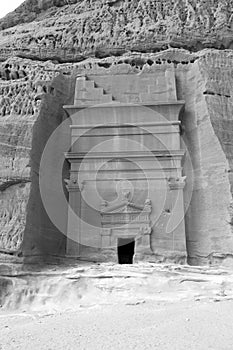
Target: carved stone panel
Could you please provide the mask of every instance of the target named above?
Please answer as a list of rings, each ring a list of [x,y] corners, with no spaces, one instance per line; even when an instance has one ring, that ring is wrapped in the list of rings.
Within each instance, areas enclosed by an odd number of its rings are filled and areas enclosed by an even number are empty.
[[[146,200],[144,206],[138,205],[129,201],[123,200],[123,201],[113,206],[109,206],[106,202],[101,206],[101,210],[100,212],[101,216],[102,230],[101,234],[102,238],[102,248],[108,248],[113,247],[117,248],[117,240],[120,238],[131,238],[135,240],[135,254],[134,261],[141,260],[145,255],[152,254],[150,243],[150,235],[152,231],[150,223],[150,214],[152,209],[150,200]]]

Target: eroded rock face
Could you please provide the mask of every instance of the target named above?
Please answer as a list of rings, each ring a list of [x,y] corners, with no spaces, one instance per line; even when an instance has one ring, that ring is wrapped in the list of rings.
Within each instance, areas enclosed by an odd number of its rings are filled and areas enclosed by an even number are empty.
[[[26,208],[30,187],[30,174],[29,155],[31,144],[31,131],[33,123],[33,118],[29,116],[22,118],[8,115],[0,118],[0,130],[1,134],[0,147],[0,204],[0,250],[15,251],[20,247],[24,230],[26,217]]]
[[[104,56],[113,53],[120,53],[135,49],[139,51],[156,51],[165,49],[169,44],[175,47],[181,47],[196,51],[206,47],[225,48],[231,48],[233,44],[232,33],[233,18],[231,12],[232,0],[212,0],[206,1],[178,0],[174,1],[166,0],[136,0],[132,1],[128,0],[55,0],[33,1],[27,0],[20,7],[0,21],[0,42],[1,56],[6,57],[14,51],[19,54],[32,56],[43,59],[55,57],[59,60],[80,60],[84,54],[85,58],[93,53],[97,56]]]
[[[0,250],[8,252],[16,252],[20,249],[23,238],[24,231],[26,222],[26,208],[29,196],[30,189],[30,185],[26,184],[24,180],[21,180],[21,184],[12,186],[6,190],[1,193],[0,198]]]
[[[40,162],[46,145],[50,137],[55,130],[62,122],[66,118],[63,106],[73,100],[74,88],[72,79],[61,75],[56,78],[53,82],[54,94],[47,94],[43,100],[39,117],[34,125],[31,158],[31,175],[32,185],[27,210],[27,221],[25,229],[22,248],[24,256],[33,256],[65,255],[66,237],[62,234],[51,220],[43,204],[40,191],[39,180],[39,174],[44,171],[40,166]],[[62,131],[57,140],[57,146],[61,151],[61,157],[63,153],[67,149],[69,142],[68,133],[63,135]],[[52,204],[56,208],[57,203],[59,207],[60,193],[53,193],[52,198]],[[53,165],[56,160],[51,153],[50,165],[50,175],[52,180],[54,174],[54,169]],[[62,221],[65,229],[67,221],[67,213],[63,212]],[[64,163],[64,176],[68,178],[68,166]]]
[[[182,119],[182,123],[184,131],[183,137],[191,157],[193,173],[189,173],[190,168],[184,169],[184,173],[187,177],[187,187],[185,191],[187,250],[190,264],[213,263],[220,262],[226,259],[232,259],[233,251],[232,210],[232,148],[231,144],[232,122],[232,104],[231,89],[232,83],[231,74],[232,56],[231,52],[207,51],[199,52],[196,57],[179,50],[171,51],[155,55],[138,54],[130,57],[102,60],[98,62],[88,61],[73,67],[75,74],[88,73],[89,69],[104,72],[110,76],[114,72],[119,72],[140,74],[141,70],[163,61],[163,57],[181,57],[187,64],[176,64],[175,69],[178,98],[185,100],[185,109]],[[64,101],[72,97],[72,89],[64,95],[64,89],[58,88],[66,84],[63,79],[56,82],[58,91],[63,90],[62,94],[51,96],[44,101],[43,112],[37,122],[34,145],[33,157],[34,167],[33,184],[28,210],[28,223],[24,240],[23,249],[26,255],[49,254],[64,254],[66,238],[58,235],[56,229],[51,229],[51,224],[41,202],[38,203],[38,169],[40,156],[47,139],[53,130],[62,122],[62,103],[57,106],[57,101]],[[46,131],[49,124],[49,131],[44,136],[44,127]],[[162,262],[167,257],[160,257]],[[43,134],[43,142],[39,143]],[[72,84],[72,78],[67,85]],[[122,63],[125,59],[129,63]]]
[[[232,178],[231,174],[232,164],[231,156],[232,150],[231,142],[232,126],[232,119],[231,115],[232,105],[231,89],[232,83],[232,56],[231,52],[220,53],[215,51],[205,55],[189,68],[186,78],[186,89],[184,96],[186,103],[186,111],[183,122],[185,127],[185,140],[191,154],[194,172],[194,184],[192,198],[186,217],[186,228],[187,240],[190,262],[213,261],[225,258],[232,255],[233,240],[232,229]]]
[[[13,70],[17,67],[19,72],[22,68],[26,72],[26,76],[22,77],[12,75],[10,80],[5,79],[3,75],[0,78],[0,179],[0,250],[9,252],[18,251],[21,246],[26,219],[26,210],[30,189],[30,173],[31,169],[30,160],[30,154],[32,139],[32,132],[33,126],[38,116],[42,98],[47,95],[53,96],[54,92],[50,85],[53,78],[58,74],[57,68],[54,64],[48,63],[33,62],[15,58],[13,58],[2,64],[1,70],[5,68]]]
[[[232,194],[233,183],[232,138],[233,127],[232,114],[232,66],[233,56],[231,50],[199,50],[205,47],[232,48],[232,0],[215,1],[140,1],[87,1],[30,1],[21,5],[18,10],[0,21],[0,56],[2,63],[0,69],[0,165],[0,250],[11,251],[23,250],[24,255],[63,255],[65,251],[65,238],[51,222],[41,201],[39,193],[38,175],[40,159],[49,136],[66,117],[62,105],[72,103],[73,98],[75,75],[84,74],[91,69],[109,76],[117,71],[132,74],[139,74],[145,68],[165,63],[174,65],[176,79],[178,99],[185,101],[185,109],[182,119],[183,137],[190,153],[194,172],[190,174],[188,169],[184,169],[184,174],[188,177],[185,195],[187,248],[190,263],[195,264],[206,262],[214,263],[233,257],[233,246],[232,217],[233,213]],[[16,57],[9,58],[12,54],[31,57],[38,61]],[[62,61],[73,62],[83,60],[81,64],[75,63],[57,64]],[[55,57],[57,62],[41,61]],[[168,44],[177,48],[165,50]],[[187,48],[196,53],[190,53],[182,48]],[[62,74],[51,83],[61,72]],[[162,51],[157,53],[146,52]]]

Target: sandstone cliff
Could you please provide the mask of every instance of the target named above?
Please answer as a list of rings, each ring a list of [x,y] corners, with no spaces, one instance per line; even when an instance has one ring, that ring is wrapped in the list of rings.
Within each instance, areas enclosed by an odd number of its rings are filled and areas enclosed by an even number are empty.
[[[190,151],[193,163],[194,173],[194,185],[192,199],[186,216],[187,242],[190,260],[198,263],[206,259],[213,262],[217,260],[232,257],[233,239],[232,220],[233,216],[232,201],[232,133],[233,129],[232,112],[232,61],[233,57],[231,52],[210,51],[206,53],[190,67],[186,77],[186,89],[184,95],[186,103],[186,110],[183,122],[185,127],[185,141]]]
[[[59,236],[54,245],[54,238],[56,231],[46,215],[38,194],[38,166],[42,151],[48,137],[64,117],[62,105],[72,98],[72,86],[75,74],[84,72],[93,67],[104,70],[110,74],[112,69],[120,69],[124,66],[138,74],[145,65],[173,64],[175,68],[178,98],[185,100],[186,105],[183,120],[185,140],[191,155],[194,169],[194,189],[186,220],[188,254],[190,263],[213,262],[233,257],[233,210],[232,193],[233,189],[232,98],[233,75],[232,70],[232,0],[214,1],[141,1],[87,1],[35,1],[29,0],[22,4],[17,10],[0,21],[0,59],[2,63],[0,69],[0,206],[0,250],[7,252],[19,251],[22,247],[23,234],[26,226],[23,249],[26,254],[51,254],[55,255],[64,254],[65,248],[64,237]],[[28,215],[26,224],[26,206],[28,202],[31,178],[33,183],[27,211]],[[33,149],[30,157],[31,144]]]
[[[41,99],[46,93],[54,94],[50,87],[51,79],[57,75],[56,67],[48,63],[43,65],[40,62],[34,63],[30,61],[11,58],[2,67],[2,72],[9,71],[9,80],[2,74],[0,81],[0,153],[0,237],[0,250],[11,251],[15,251],[19,248],[22,241],[23,233],[25,227],[26,209],[30,188],[30,154],[32,138],[32,131],[33,125],[38,116],[40,107]],[[24,72],[24,76],[20,76],[20,72]]]
[[[165,49],[169,46],[186,48],[192,51],[196,51],[206,48],[214,47],[219,49],[232,48],[233,43],[232,36],[233,25],[232,0],[211,0],[207,1],[199,0],[194,1],[188,0],[164,0],[94,0],[28,0],[12,13],[8,15],[0,21],[0,28],[4,29],[0,33],[0,57],[6,58],[13,52],[18,55],[23,56],[36,57],[41,59],[54,58],[61,61],[80,60],[87,56],[94,55],[99,57],[114,54],[118,55],[131,50],[154,52]]]

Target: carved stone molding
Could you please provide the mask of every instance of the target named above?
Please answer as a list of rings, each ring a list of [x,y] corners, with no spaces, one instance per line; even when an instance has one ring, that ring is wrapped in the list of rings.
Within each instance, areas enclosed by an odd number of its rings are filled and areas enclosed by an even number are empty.
[[[114,205],[109,205],[107,201],[105,201],[101,204],[100,211],[102,227],[101,233],[102,241],[102,248],[117,247],[117,242],[119,238],[131,238],[135,240],[135,261],[141,257],[151,254],[150,236],[152,232],[150,218],[150,214],[152,210],[151,200],[147,199],[144,204],[144,206],[138,205],[127,200],[127,196],[122,198],[120,202]]]

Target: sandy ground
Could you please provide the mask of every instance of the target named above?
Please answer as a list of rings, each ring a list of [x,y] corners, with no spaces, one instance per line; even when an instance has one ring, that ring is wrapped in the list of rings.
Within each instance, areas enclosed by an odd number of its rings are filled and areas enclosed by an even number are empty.
[[[150,349],[205,350],[209,349],[220,350],[233,350],[233,272],[229,271],[200,268],[144,265],[140,266],[113,266],[103,265],[61,270],[54,268],[49,271],[23,275],[16,278],[14,295],[10,297],[5,307],[1,307],[0,318],[0,350],[20,349],[25,350],[105,350]]]
[[[83,350],[137,349],[143,350],[150,349],[204,350],[208,349],[221,350],[233,350],[233,301],[216,303],[190,302],[162,305],[148,303],[128,306],[104,306],[72,312],[60,313],[52,315],[37,315],[33,314],[15,315],[1,315],[0,320],[1,337],[0,344],[0,350],[22,349],[29,350],[35,349],[42,350],[59,349],[74,350],[78,349]]]

